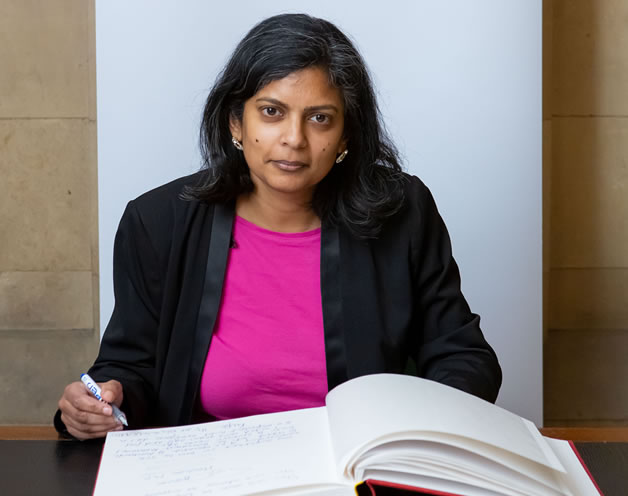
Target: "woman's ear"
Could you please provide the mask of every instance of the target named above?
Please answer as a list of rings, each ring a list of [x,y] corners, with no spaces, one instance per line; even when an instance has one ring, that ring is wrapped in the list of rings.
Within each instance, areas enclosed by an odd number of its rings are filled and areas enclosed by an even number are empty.
[[[348,139],[343,137],[344,138],[340,141],[339,146],[337,153],[337,154],[341,154],[343,152],[347,149],[348,141]]]
[[[236,118],[232,113],[229,119],[229,124],[231,135],[238,141],[242,142],[242,136],[241,121]]]

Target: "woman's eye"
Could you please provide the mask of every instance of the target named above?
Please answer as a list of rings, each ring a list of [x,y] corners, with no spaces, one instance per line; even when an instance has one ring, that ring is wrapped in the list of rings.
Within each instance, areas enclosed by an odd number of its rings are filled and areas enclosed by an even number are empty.
[[[263,115],[271,117],[277,116],[279,113],[278,109],[277,109],[273,107],[266,107],[262,109],[262,111]]]
[[[329,118],[327,115],[323,114],[315,114],[311,119],[318,123],[325,124],[329,122]]]

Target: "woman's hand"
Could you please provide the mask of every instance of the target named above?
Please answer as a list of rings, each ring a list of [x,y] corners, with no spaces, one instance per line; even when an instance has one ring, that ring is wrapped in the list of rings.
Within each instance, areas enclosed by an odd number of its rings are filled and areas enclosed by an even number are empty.
[[[123,389],[121,383],[115,380],[98,384],[102,390],[101,395],[106,402],[100,401],[90,394],[83,383],[79,381],[69,384],[65,389],[63,394],[58,403],[61,414],[61,419],[72,436],[82,440],[103,437],[110,431],[122,430],[123,426],[114,418],[110,403],[120,406],[123,399]]]

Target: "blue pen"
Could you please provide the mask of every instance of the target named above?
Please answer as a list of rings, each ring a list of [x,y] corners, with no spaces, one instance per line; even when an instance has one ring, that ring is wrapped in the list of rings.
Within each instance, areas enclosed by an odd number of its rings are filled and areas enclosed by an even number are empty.
[[[104,401],[101,395],[102,392],[100,387],[96,383],[87,373],[82,373],[80,378],[86,387],[89,392],[97,399],[104,402]],[[112,408],[113,414],[117,421],[124,425],[128,427],[127,419],[124,413],[114,404],[109,404]]]

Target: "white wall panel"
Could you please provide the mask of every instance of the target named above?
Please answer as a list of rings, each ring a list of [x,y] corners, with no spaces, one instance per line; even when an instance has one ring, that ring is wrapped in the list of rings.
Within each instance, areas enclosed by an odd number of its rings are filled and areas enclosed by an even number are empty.
[[[455,255],[461,268],[464,291],[474,311],[482,316],[482,328],[498,353],[504,372],[504,384],[497,403],[540,424],[542,420],[541,215],[541,0],[364,1],[294,0],[262,2],[247,0],[227,4],[197,0],[96,0],[98,120],[101,329],[105,327],[112,310],[112,245],[117,224],[127,201],[153,187],[198,169],[200,161],[197,143],[201,107],[212,82],[236,43],[257,21],[276,13],[301,11],[332,20],[356,41],[372,71],[388,127],[405,159],[406,169],[422,178],[432,190],[452,236]]]

